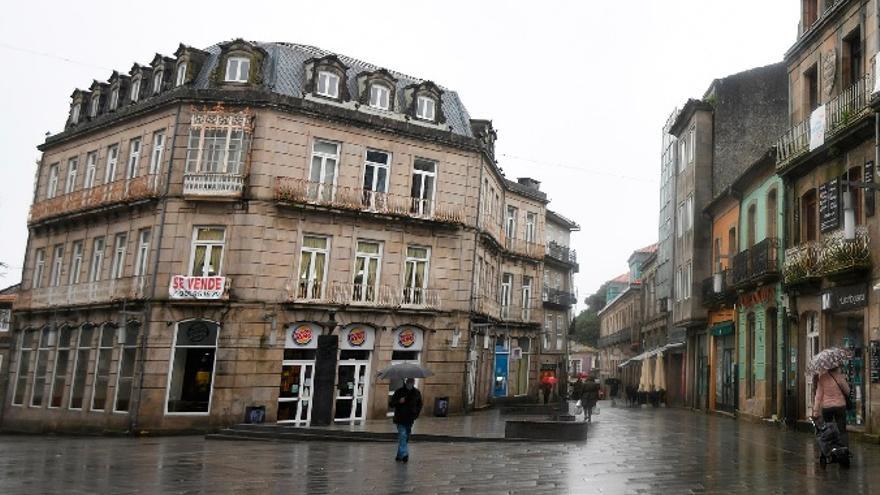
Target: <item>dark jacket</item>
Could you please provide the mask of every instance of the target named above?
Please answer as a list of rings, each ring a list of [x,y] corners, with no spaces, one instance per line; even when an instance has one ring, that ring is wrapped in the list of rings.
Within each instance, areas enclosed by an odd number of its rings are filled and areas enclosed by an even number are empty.
[[[573,385],[572,395],[571,396],[572,400],[578,400],[582,399],[584,388],[585,383],[579,380]]]
[[[421,393],[415,387],[410,391],[404,386],[395,391],[390,401],[390,406],[394,408],[393,422],[396,424],[407,425],[412,425],[419,415],[422,408],[422,400]]]
[[[594,405],[598,402],[600,385],[594,382],[585,382],[583,389],[583,393],[581,399],[583,405],[596,406]]]

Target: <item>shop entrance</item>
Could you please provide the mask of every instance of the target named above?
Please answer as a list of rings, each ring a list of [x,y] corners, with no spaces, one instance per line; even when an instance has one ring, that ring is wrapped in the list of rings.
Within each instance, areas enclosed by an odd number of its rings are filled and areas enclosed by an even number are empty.
[[[366,405],[369,374],[369,351],[340,351],[340,359],[337,369],[337,381],[335,403],[334,422],[354,422],[366,420]]]
[[[509,359],[509,340],[505,337],[496,337],[495,354],[494,378],[493,391],[493,396],[498,397],[502,397],[507,396],[508,387]]]
[[[424,343],[424,333],[422,329],[412,326],[401,326],[394,331],[393,338],[393,344],[391,360],[391,365],[406,363],[422,364],[420,358]],[[390,399],[397,390],[404,385],[403,380],[390,380],[388,391],[389,406],[385,416],[391,417],[394,413],[394,409],[390,403]],[[420,389],[421,383],[421,379],[415,379],[415,387]]]
[[[278,409],[277,422],[282,423],[288,423],[300,426],[308,426],[311,419],[313,381],[314,371],[314,357],[310,360],[284,360],[282,365],[281,380],[278,403]]]
[[[736,407],[737,383],[735,348],[735,336],[732,334],[720,337],[716,337],[716,368],[715,372],[716,382],[716,409],[722,411],[733,413]]]
[[[806,366],[811,362],[813,357],[821,350],[819,339],[819,321],[817,313],[808,313],[806,316],[806,354],[804,362]],[[807,374],[805,378],[805,413],[804,417],[808,418],[812,416],[813,399],[815,395],[815,386],[813,380],[813,375]]]

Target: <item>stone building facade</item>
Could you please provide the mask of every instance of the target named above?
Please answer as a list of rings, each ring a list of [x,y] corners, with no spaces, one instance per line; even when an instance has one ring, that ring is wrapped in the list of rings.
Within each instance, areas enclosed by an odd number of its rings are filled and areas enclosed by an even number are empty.
[[[432,83],[309,46],[236,40],[202,50],[181,45],[173,57],[156,56],[151,63],[74,93],[66,129],[42,143],[20,296],[15,306],[14,355],[10,362],[4,428],[22,430],[164,431],[213,428],[255,418],[301,425],[355,422],[387,415],[388,394],[397,385],[375,378],[378,369],[407,360],[428,366],[436,375],[419,382],[429,412],[435,399],[447,399],[452,412],[483,406],[497,390],[496,355],[515,345],[527,358],[505,382],[505,394],[536,393],[536,378],[545,348],[541,343],[545,224],[547,197],[532,180],[508,181],[493,158],[496,135],[489,121],[471,120],[456,93]]]

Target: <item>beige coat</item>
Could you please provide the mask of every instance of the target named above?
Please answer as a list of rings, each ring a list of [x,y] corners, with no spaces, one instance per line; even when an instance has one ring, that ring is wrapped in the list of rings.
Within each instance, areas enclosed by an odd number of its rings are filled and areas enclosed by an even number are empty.
[[[832,372],[824,372],[818,375],[816,379],[816,391],[813,403],[813,416],[820,416],[822,409],[836,407],[845,407],[846,403],[843,393],[849,394],[850,389],[845,376],[840,371],[836,370]]]

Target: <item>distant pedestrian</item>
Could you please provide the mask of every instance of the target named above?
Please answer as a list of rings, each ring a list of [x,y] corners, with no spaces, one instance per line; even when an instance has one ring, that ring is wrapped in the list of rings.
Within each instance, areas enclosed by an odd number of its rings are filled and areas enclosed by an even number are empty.
[[[552,390],[552,384],[548,382],[543,382],[540,387],[543,394],[544,402],[544,404],[548,404]]]
[[[816,391],[813,403],[813,417],[821,416],[824,422],[834,421],[838,428],[842,444],[848,447],[848,439],[846,427],[847,405],[847,398],[850,392],[850,388],[845,376],[840,372],[839,368],[836,367],[825,372],[821,372],[813,377],[816,384]]]
[[[398,448],[395,460],[406,463],[409,457],[408,448],[408,442],[411,435],[413,423],[418,417],[422,408],[422,399],[420,391],[415,388],[415,378],[407,378],[404,385],[395,391],[390,401],[390,405],[394,408],[393,422],[396,424],[398,433]]]
[[[582,396],[584,388],[584,383],[582,377],[578,376],[578,377],[572,388],[571,400],[576,401],[580,400]]]
[[[598,402],[600,386],[593,377],[589,377],[583,387],[583,392],[581,398],[581,403],[585,413],[585,419],[590,423],[593,410]]]

